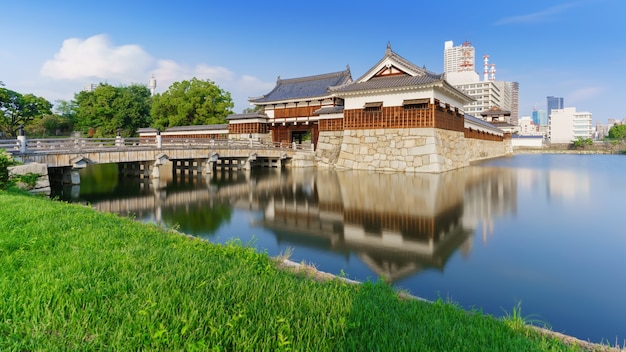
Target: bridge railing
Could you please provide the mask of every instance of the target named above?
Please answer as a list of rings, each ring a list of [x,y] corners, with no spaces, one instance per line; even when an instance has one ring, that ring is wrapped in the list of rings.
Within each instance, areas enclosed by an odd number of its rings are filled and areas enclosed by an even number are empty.
[[[15,151],[19,151],[20,147],[19,141],[17,139],[14,139],[10,140],[0,140],[0,150],[5,150],[9,152]]]
[[[62,138],[40,139],[25,139],[26,146],[25,150],[29,153],[51,153],[85,151],[94,151],[106,149],[154,149],[159,147],[159,137],[124,138],[117,137],[115,138]],[[296,150],[306,152],[312,152],[313,150],[310,144],[285,143],[277,143],[252,140],[214,139],[200,138],[196,139],[190,138],[161,138],[161,147],[174,148],[205,148],[238,149],[271,150],[279,149],[288,150]],[[20,140],[0,140],[0,148],[12,153],[20,153]]]

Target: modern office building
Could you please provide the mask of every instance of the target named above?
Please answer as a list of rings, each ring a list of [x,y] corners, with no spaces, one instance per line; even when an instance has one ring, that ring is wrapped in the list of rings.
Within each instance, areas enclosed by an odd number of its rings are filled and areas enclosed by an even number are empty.
[[[508,86],[510,93],[511,105],[510,109],[511,113],[511,123],[517,126],[519,118],[519,82],[506,82],[507,87]]]
[[[537,110],[536,107],[535,107],[532,113],[532,119],[534,124],[540,126],[547,126],[548,124],[548,116],[549,116],[547,112],[543,110]]]
[[[557,109],[564,109],[564,104],[563,106],[564,101],[562,97],[547,96],[547,116],[550,116],[552,110]]]
[[[548,137],[551,143],[570,143],[579,138],[593,138],[592,115],[590,112],[577,112],[575,107],[567,107],[569,108],[557,109],[552,110],[552,114],[548,118],[549,124]]]
[[[476,70],[475,63],[475,48],[467,41],[456,47],[452,41],[445,41],[444,46],[444,71],[446,75],[446,80],[455,87],[462,90],[476,100],[463,107],[466,113],[479,118],[482,113],[494,107],[511,112],[509,123],[517,124],[519,116],[519,82],[509,82],[496,80],[496,68],[494,63],[489,63],[489,55],[483,55],[483,75],[482,80]]]

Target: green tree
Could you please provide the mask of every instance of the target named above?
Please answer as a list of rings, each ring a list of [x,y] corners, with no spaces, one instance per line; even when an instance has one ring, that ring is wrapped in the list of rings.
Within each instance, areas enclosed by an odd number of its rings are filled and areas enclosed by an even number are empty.
[[[593,141],[591,138],[577,137],[577,139],[571,142],[575,148],[584,148],[587,146],[589,146],[593,145]]]
[[[164,128],[174,126],[199,125],[226,123],[226,117],[231,114],[234,106],[230,93],[223,90],[219,87],[209,80],[201,80],[194,78],[189,81],[176,82],[171,85],[165,93],[154,95],[151,113],[153,120],[152,127],[157,128]]]
[[[90,92],[83,91],[75,94],[75,107],[75,111],[76,127],[90,136],[103,137],[113,137],[119,131],[121,135],[126,137],[135,135],[138,128],[147,127],[151,124],[150,111],[151,102],[149,89],[142,85],[135,85],[115,87],[107,84],[102,84]]]
[[[246,114],[247,113],[263,113],[264,111],[264,110],[263,106],[259,105],[255,105],[254,107],[248,107],[244,109],[242,113]]]
[[[52,104],[45,99],[31,94],[27,94],[23,95],[17,92],[4,88],[0,88],[0,131],[10,136],[16,136],[19,125],[26,126],[35,120],[51,113]]]
[[[622,124],[618,124],[613,126],[609,129],[608,136],[611,139],[626,140],[626,125]]]

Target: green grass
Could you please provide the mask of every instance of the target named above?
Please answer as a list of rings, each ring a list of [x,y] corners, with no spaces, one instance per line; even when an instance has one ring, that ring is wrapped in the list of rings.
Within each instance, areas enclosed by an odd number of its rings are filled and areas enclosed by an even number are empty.
[[[277,267],[275,259],[239,243],[217,245],[81,206],[51,201],[43,198],[3,191],[0,196],[0,351],[124,351],[128,350],[237,351],[554,351],[580,350],[564,345],[560,340],[475,312],[466,312],[454,305],[440,301],[432,303],[400,298],[393,288],[381,282],[371,282],[355,285],[339,280],[314,280],[305,271],[298,274]]]

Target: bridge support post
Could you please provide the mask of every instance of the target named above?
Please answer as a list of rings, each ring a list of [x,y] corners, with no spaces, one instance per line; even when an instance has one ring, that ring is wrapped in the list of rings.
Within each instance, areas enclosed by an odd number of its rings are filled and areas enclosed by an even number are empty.
[[[62,183],[64,184],[79,185],[80,183],[80,179],[79,168],[71,167],[63,167],[62,176]]]
[[[165,154],[160,154],[155,161],[152,167],[151,173],[150,174],[150,178],[155,179],[161,178],[160,177],[160,166],[166,163],[169,159],[169,157]]]
[[[80,176],[79,171],[87,166],[89,160],[82,156],[78,156],[70,160],[73,165],[69,167],[63,167],[63,183],[65,184],[80,185]]]
[[[204,174],[211,174],[216,168],[216,164],[220,156],[216,153],[212,153],[207,160],[204,165],[204,169],[203,170]]]
[[[252,153],[248,158],[243,160],[242,170],[250,170],[252,167],[252,162],[256,160],[257,155],[256,153]]]

